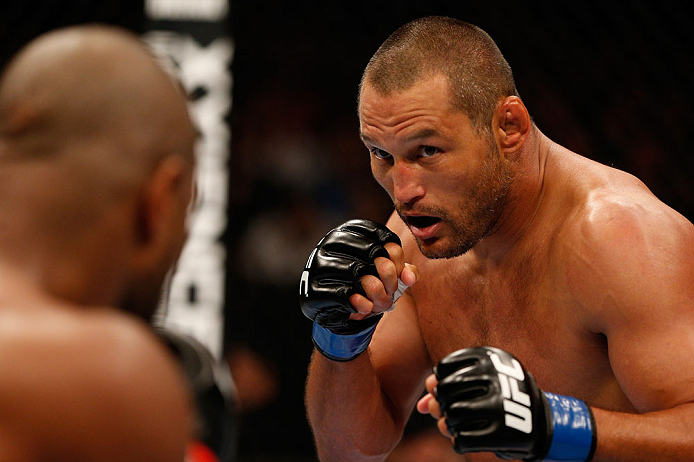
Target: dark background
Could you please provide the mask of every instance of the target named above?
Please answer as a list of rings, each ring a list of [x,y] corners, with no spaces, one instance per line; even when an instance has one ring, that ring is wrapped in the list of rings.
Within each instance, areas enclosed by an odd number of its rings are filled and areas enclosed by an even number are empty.
[[[661,199],[691,220],[694,216],[694,188],[690,185],[694,72],[694,41],[689,16],[674,2],[605,2],[593,0],[548,6],[544,3],[440,1],[423,3],[358,1],[336,2],[236,2],[231,5],[228,27],[235,42],[231,156],[230,225],[224,238],[229,248],[227,299],[227,350],[242,389],[251,391],[242,415],[241,452],[245,460],[310,460],[313,452],[303,407],[303,386],[311,348],[309,322],[301,316],[297,304],[297,284],[304,262],[314,244],[327,230],[347,219],[359,216],[384,221],[390,213],[389,201],[370,176],[367,152],[357,137],[356,94],[361,71],[380,43],[396,28],[414,18],[434,14],[453,16],[481,26],[494,38],[514,70],[520,93],[540,129],[556,142],[586,156],[636,175]],[[2,63],[19,47],[40,32],[63,25],[92,21],[119,24],[140,32],[145,28],[141,1],[94,0],[5,2],[0,4]]]

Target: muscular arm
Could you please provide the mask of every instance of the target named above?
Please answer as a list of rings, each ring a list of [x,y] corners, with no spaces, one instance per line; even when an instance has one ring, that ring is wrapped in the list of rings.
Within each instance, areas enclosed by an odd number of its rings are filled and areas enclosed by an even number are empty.
[[[598,439],[595,460],[617,461],[644,460],[690,460],[694,459],[694,369],[694,235],[692,224],[654,199],[643,206],[622,207],[615,204],[602,205],[581,230],[586,244],[583,249],[580,285],[576,286],[577,296],[588,309],[593,323],[589,328],[604,334],[607,338],[610,363],[620,386],[640,414],[627,414],[594,409]]]
[[[423,389],[424,380],[430,369],[415,321],[405,295],[394,312],[386,314],[377,329],[368,350],[354,360],[344,363],[331,361],[318,353],[314,353],[308,381],[306,399],[309,418],[316,440],[320,460],[383,460],[401,438],[404,426],[417,398]]]
[[[430,371],[431,365],[419,331],[414,302],[409,293],[405,293],[396,304],[396,309],[384,315],[375,332],[368,350],[349,362],[334,362],[315,352],[310,368],[306,392],[306,402],[309,418],[314,434],[320,459],[346,461],[384,460],[400,439],[407,419],[414,406],[416,400],[423,389],[424,380]]]

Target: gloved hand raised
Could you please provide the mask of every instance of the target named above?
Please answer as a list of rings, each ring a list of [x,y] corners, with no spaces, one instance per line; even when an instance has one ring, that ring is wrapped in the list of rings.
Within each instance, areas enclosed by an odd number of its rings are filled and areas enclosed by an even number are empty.
[[[317,349],[328,358],[338,361],[347,361],[357,356],[367,348],[374,331],[383,311],[388,310],[407,287],[400,277],[406,267],[400,241],[397,235],[381,224],[368,220],[357,219],[349,221],[330,231],[318,244],[311,254],[302,275],[300,285],[301,309],[308,318],[314,321],[313,338]],[[413,267],[407,265],[406,278],[411,285],[416,279]]]

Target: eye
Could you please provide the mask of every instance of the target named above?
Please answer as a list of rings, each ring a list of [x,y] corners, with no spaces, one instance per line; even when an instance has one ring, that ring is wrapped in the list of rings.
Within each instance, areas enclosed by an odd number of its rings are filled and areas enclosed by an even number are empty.
[[[440,152],[440,149],[437,148],[433,146],[421,146],[420,149],[420,156],[423,157],[431,157]]]
[[[391,158],[391,155],[387,152],[379,148],[370,148],[370,153],[375,157],[379,159],[387,160],[387,159]]]

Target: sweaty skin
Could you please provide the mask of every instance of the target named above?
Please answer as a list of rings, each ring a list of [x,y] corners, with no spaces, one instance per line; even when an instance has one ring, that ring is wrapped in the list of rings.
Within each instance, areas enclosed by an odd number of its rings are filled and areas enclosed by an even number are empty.
[[[694,370],[691,365],[694,342],[694,227],[685,218],[658,200],[637,178],[580,156],[552,142],[533,125],[521,100],[515,96],[499,99],[489,135],[475,129],[466,115],[451,107],[446,78],[436,75],[422,79],[409,89],[387,95],[378,93],[366,81],[360,97],[361,136],[370,152],[373,175],[390,196],[398,213],[407,220],[421,214],[439,219],[430,227],[412,228],[395,213],[386,224],[402,239],[402,253],[390,252],[398,269],[406,262],[419,274],[416,282],[379,323],[367,353],[348,363],[336,363],[314,353],[307,389],[307,406],[321,460],[384,460],[395,445],[433,367],[444,356],[463,347],[487,345],[510,351],[531,372],[542,390],[581,398],[593,408],[599,437],[594,461],[691,460],[694,455]],[[466,252],[454,258],[435,258],[466,246],[458,237],[465,230],[473,240],[482,229],[484,235]],[[355,294],[352,303],[366,313],[383,288],[365,288],[367,298]],[[441,418],[436,401],[429,394],[420,401],[418,409]],[[469,461],[499,460],[492,454],[467,454]],[[479,196],[480,191],[500,199],[496,203]],[[432,375],[426,383],[430,393],[437,382]],[[498,157],[485,165],[490,152]],[[446,434],[443,418],[438,427]]]
[[[25,461],[83,460],[100,461],[183,461],[192,430],[192,407],[182,372],[146,323],[156,308],[164,277],[177,258],[184,241],[186,211],[192,192],[195,132],[188,116],[185,98],[179,88],[156,64],[134,35],[106,26],[82,26],[52,32],[33,41],[12,60],[0,78],[0,352],[0,460]]]

